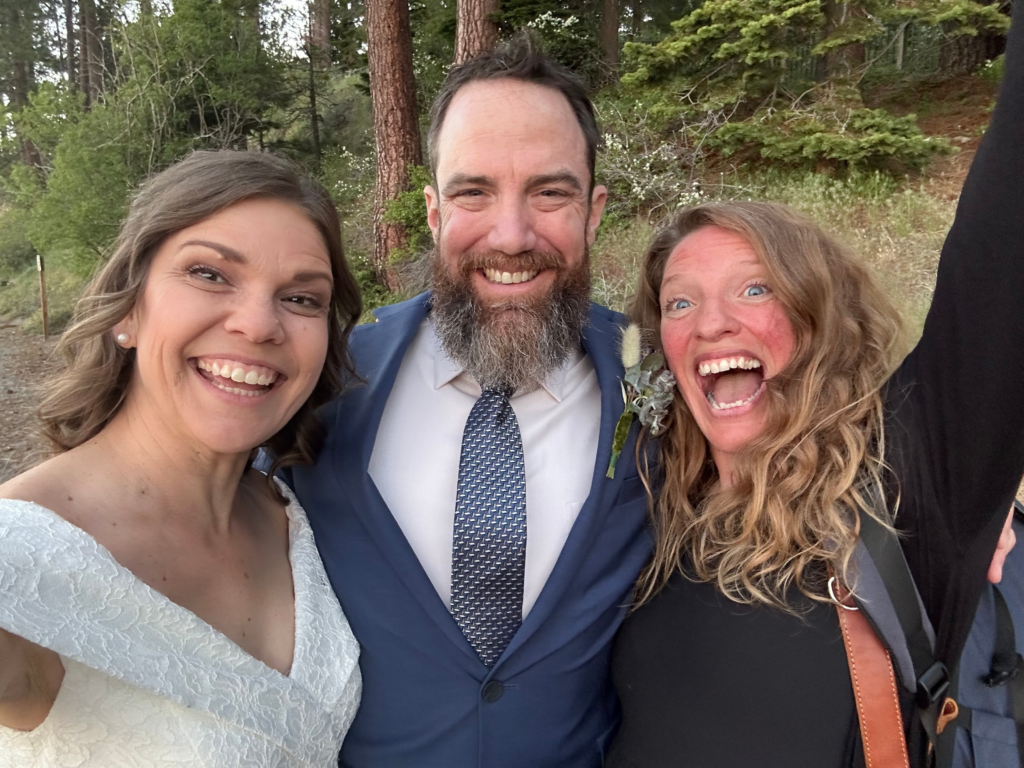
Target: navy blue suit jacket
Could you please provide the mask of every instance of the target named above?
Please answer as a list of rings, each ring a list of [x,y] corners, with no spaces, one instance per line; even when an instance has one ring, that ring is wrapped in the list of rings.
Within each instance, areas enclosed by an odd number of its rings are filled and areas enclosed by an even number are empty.
[[[617,348],[622,316],[593,304],[582,344],[595,366],[601,391],[601,430],[591,489],[541,595],[499,661],[488,671],[461,633],[376,488],[367,470],[378,426],[405,351],[429,310],[428,294],[379,311],[377,323],[358,327],[351,337],[359,374],[368,382],[326,406],[323,415],[330,434],[315,466],[294,468],[292,484],[309,517],[327,573],[361,647],[360,663],[364,686],[361,706],[342,748],[340,765],[361,768],[412,766],[419,768],[597,768],[618,721],[617,703],[609,677],[610,645],[628,604],[635,577],[650,554],[645,491],[635,468],[635,424],[612,479],[606,479],[614,426],[623,409]]]

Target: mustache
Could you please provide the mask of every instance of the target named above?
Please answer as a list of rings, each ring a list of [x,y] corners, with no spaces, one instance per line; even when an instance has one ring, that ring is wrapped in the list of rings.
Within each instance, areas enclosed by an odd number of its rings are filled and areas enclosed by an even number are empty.
[[[479,253],[468,253],[459,261],[458,270],[462,277],[467,278],[474,272],[480,269],[489,269],[512,272],[523,271],[538,271],[546,269],[561,270],[566,268],[566,261],[559,253],[530,250],[522,252],[513,256],[502,252],[494,251]]]

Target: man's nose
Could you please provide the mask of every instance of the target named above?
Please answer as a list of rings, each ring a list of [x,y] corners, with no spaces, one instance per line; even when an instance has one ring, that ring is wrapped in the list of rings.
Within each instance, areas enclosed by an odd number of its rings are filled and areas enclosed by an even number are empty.
[[[278,342],[283,339],[284,331],[279,313],[284,310],[275,297],[251,293],[240,297],[233,307],[224,325],[227,331],[241,334],[252,343]]]
[[[739,324],[728,303],[722,299],[710,298],[700,303],[696,309],[697,313],[695,328],[697,334],[702,338],[709,341],[713,341],[738,332]]]
[[[496,207],[488,237],[488,245],[491,250],[514,255],[535,249],[537,241],[532,212],[524,202],[518,199],[504,199]]]

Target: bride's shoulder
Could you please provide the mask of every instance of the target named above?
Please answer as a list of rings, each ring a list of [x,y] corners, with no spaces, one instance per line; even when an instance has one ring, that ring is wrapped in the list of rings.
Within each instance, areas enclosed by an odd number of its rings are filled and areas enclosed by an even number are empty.
[[[72,487],[77,472],[73,472],[74,463],[67,460],[67,454],[62,454],[46,461],[20,474],[0,485],[0,509],[6,510],[18,507],[13,502],[30,502],[61,515],[69,500],[75,499]]]

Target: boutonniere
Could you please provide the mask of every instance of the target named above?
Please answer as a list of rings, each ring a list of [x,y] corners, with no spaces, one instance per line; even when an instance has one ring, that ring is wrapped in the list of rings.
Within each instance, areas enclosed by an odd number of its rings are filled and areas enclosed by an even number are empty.
[[[617,423],[614,434],[612,451],[606,477],[614,478],[615,468],[628,434],[634,415],[655,437],[661,433],[674,396],[675,380],[673,374],[665,368],[665,357],[656,351],[644,354],[639,326],[632,323],[623,330],[621,344],[621,358],[625,371],[621,383],[624,402],[624,410]]]

